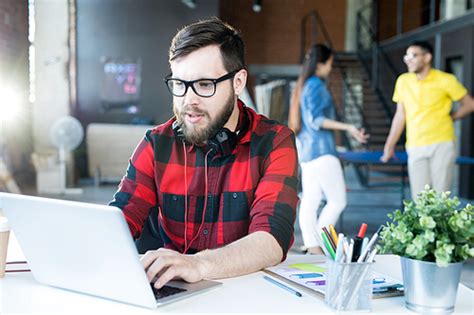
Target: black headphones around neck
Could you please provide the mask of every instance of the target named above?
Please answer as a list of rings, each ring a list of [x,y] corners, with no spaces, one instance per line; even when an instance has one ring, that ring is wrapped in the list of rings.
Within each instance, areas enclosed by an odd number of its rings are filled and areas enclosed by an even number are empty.
[[[207,145],[209,149],[211,149],[213,154],[219,154],[222,156],[227,156],[231,154],[235,147],[238,141],[246,132],[249,126],[249,119],[247,111],[244,106],[243,111],[243,121],[239,129],[235,132],[230,131],[228,128],[222,128],[217,131],[212,137],[207,140]],[[175,136],[178,141],[185,141],[185,137],[181,125],[175,120],[172,125]]]

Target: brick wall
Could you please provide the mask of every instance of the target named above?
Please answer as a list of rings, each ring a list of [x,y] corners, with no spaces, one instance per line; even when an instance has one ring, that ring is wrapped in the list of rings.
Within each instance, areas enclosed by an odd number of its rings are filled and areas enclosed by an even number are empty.
[[[220,0],[219,5],[219,15],[221,19],[227,22],[241,31],[247,48],[247,64],[284,64],[299,63],[300,47],[300,31],[302,18],[313,10],[317,10],[325,24],[334,46],[336,50],[343,50],[345,37],[346,0],[319,1],[313,0],[262,0],[262,11],[258,13],[252,11],[252,0]],[[318,41],[322,42],[323,38],[318,35]]]
[[[381,41],[397,35],[397,6],[398,0],[386,0],[378,2],[378,39]],[[429,16],[429,8],[426,0],[413,0],[409,1],[404,1],[403,6],[403,15],[402,32],[407,32],[423,25],[428,22],[427,19]]]

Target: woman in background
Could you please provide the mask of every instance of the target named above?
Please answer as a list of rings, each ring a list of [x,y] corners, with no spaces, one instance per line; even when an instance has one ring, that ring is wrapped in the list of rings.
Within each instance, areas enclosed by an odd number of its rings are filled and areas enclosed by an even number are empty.
[[[322,226],[335,225],[346,204],[346,190],[343,172],[336,150],[334,130],[346,131],[360,143],[366,143],[369,136],[364,131],[352,125],[336,121],[335,105],[325,82],[332,70],[333,57],[331,49],[324,45],[318,44],[311,47],[304,60],[291,102],[289,126],[297,135],[297,145],[302,174],[302,187],[303,193],[299,210],[299,223],[301,228],[304,245],[309,253],[317,254],[322,253],[320,245]],[[322,210],[318,219],[317,214],[323,195],[326,200],[326,204]]]

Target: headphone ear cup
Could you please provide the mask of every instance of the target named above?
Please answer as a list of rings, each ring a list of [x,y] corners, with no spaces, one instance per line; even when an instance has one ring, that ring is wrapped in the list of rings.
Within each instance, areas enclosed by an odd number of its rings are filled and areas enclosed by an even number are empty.
[[[227,156],[230,155],[235,147],[237,140],[236,134],[228,129],[227,128],[223,128],[217,132],[212,138],[208,140],[208,145],[210,149],[214,151],[214,153],[219,153],[223,156]]]
[[[185,137],[182,129],[180,124],[176,121],[174,121],[172,125],[172,128],[175,135],[176,139],[180,141],[184,141],[185,139]]]

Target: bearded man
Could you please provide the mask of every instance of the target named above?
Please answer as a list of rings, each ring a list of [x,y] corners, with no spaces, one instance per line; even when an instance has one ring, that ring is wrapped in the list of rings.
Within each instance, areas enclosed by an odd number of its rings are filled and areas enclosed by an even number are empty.
[[[216,279],[248,274],[283,261],[293,242],[294,223],[297,203],[297,156],[294,135],[288,128],[249,109],[237,97],[245,89],[247,74],[244,58],[244,45],[240,35],[234,28],[216,18],[213,18],[186,26],[173,38],[169,51],[170,74],[164,80],[173,98],[174,118],[148,131],[133,153],[127,171],[111,204],[122,209],[133,237],[138,238],[152,210],[156,210],[156,219],[163,245],[160,249],[148,251],[141,259],[150,281],[156,280],[153,285],[158,289],[175,277],[190,282],[196,282],[202,279]]]

